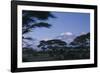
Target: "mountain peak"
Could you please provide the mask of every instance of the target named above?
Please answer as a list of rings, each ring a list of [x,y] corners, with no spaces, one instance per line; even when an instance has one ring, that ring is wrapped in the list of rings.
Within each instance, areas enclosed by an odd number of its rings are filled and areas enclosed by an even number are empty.
[[[64,41],[68,43],[72,42],[75,38],[77,36],[70,32],[64,32],[66,33],[61,33],[60,35],[55,38],[58,39],[59,39]]]
[[[69,36],[74,34],[70,32],[66,32],[59,34],[63,36],[64,35],[68,35]]]

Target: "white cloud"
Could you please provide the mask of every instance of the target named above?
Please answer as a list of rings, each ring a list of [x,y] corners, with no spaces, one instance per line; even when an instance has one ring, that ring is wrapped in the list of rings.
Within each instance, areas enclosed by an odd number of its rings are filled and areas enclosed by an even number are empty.
[[[73,35],[73,33],[69,32],[63,32],[65,33],[61,33],[61,35]]]
[[[81,35],[86,34],[86,32],[81,32]]]

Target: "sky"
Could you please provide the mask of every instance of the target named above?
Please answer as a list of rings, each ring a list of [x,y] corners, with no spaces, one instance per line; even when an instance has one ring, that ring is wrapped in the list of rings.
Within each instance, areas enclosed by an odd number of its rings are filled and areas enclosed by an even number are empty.
[[[57,36],[66,34],[67,35],[80,35],[81,34],[90,32],[90,14],[88,13],[77,13],[73,12],[75,13],[69,12],[50,12],[57,18],[50,18],[46,21],[44,22],[47,22],[52,25],[50,28],[39,28],[33,29],[35,30],[27,35],[31,36],[33,38],[40,40],[46,40],[51,39]]]

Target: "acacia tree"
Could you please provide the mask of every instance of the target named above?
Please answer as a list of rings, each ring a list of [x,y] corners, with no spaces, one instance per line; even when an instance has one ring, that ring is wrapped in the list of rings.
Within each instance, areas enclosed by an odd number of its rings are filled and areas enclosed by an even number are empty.
[[[62,49],[67,46],[67,43],[61,40],[57,39],[52,39],[54,40],[49,40],[47,41],[48,45],[48,48],[54,50],[58,50]]]
[[[49,24],[46,22],[44,21],[49,19],[47,18],[55,18],[50,12],[44,11],[24,11],[23,9],[22,14],[22,37],[23,43],[28,43],[23,40],[27,40],[25,39],[29,40],[33,40],[33,39],[29,37],[25,37],[25,33],[26,34],[32,31],[36,28],[40,27],[44,27],[48,28],[52,25],[50,24]]]
[[[40,48],[44,51],[47,49],[47,45],[46,41],[43,40],[39,42],[41,43],[37,46]]]
[[[22,44],[23,46],[26,45],[26,47],[23,47],[23,61],[29,61],[30,60],[29,56],[30,58],[30,54],[34,54],[32,53],[33,51],[33,49],[26,49],[28,48],[32,45],[25,40],[32,41],[36,40],[30,37],[24,36],[27,34],[32,31],[36,28],[45,27],[46,28],[48,28],[52,25],[47,23],[48,22],[44,22],[49,19],[47,18],[55,18],[50,12],[44,11],[27,11],[23,10],[22,13]],[[29,55],[28,51],[32,51],[31,52]]]
[[[75,40],[71,42],[70,45],[82,47],[89,47],[90,45],[90,33],[86,33],[88,34],[84,34],[79,36],[74,39]]]
[[[67,47],[67,43],[61,40],[57,39],[53,39],[53,40],[44,41],[40,41],[40,44],[37,46],[43,50],[43,51],[47,50],[49,51],[47,51],[49,55],[58,59],[64,59],[64,56],[65,50]]]
[[[72,58],[73,57],[76,59],[89,59],[90,57],[90,33],[86,33],[88,34],[84,34],[77,37],[73,40],[74,41],[69,44],[73,46],[74,46],[75,49],[73,49],[72,56],[73,54]],[[77,51],[74,51],[75,50],[77,49]],[[70,51],[69,53],[71,53]]]
[[[45,49],[50,49],[54,51],[62,49],[67,46],[67,43],[61,40],[57,39],[54,39],[52,40],[45,41],[43,40],[39,42],[41,43],[37,46],[44,50]]]

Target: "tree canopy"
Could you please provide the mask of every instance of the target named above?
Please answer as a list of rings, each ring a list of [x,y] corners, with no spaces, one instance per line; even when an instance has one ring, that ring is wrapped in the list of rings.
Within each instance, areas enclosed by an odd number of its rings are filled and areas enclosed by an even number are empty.
[[[44,22],[50,18],[55,18],[55,16],[52,16],[54,15],[50,13],[52,12],[44,11],[29,11],[23,10],[22,13],[22,38],[23,44],[27,44],[28,46],[28,43],[24,40],[28,40],[33,41],[32,37],[25,37],[24,34],[26,34],[32,31],[36,28],[44,27],[47,28],[51,27],[51,24],[50,24],[46,22]]]
[[[49,24],[43,20],[48,20],[48,18],[55,18],[50,12],[44,11],[26,11],[22,10],[24,11],[21,13],[23,13],[22,20],[22,26],[23,28],[22,33],[24,34],[29,32],[33,29],[31,28],[44,27],[48,28],[52,25],[50,24]]]
[[[62,49],[67,46],[67,43],[61,40],[57,39],[52,39],[54,40],[43,41],[45,40],[40,41],[40,44],[37,46],[44,50],[45,49],[53,49],[51,50],[61,49],[62,47]]]
[[[69,44],[71,45],[78,46],[82,46],[82,47],[91,45],[90,44],[90,33],[86,33],[88,34],[84,34],[77,37]]]

